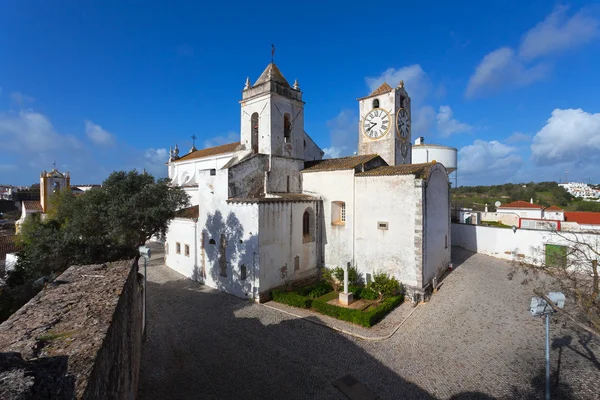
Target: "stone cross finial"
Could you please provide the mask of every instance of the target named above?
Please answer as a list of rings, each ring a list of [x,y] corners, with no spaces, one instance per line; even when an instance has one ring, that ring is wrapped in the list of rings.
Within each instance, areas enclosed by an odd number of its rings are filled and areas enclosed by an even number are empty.
[[[247,77],[244,88],[244,90],[246,90],[250,88],[250,82],[249,77]]]
[[[399,87],[403,89],[404,89],[404,82],[402,79],[399,84]]]
[[[295,79],[295,81],[293,85],[293,87],[295,90],[299,90],[300,89],[299,84],[297,79]]]

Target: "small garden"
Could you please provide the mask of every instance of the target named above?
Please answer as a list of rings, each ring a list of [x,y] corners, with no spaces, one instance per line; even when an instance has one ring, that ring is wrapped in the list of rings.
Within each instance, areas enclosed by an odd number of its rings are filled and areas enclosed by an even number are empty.
[[[350,306],[340,306],[337,301],[340,291],[343,290],[344,272],[342,268],[338,267],[333,269],[323,269],[321,281],[313,285],[295,288],[291,286],[285,290],[273,290],[272,295],[273,301],[299,308],[310,309],[329,316],[366,327],[371,327],[381,320],[387,314],[404,301],[402,284],[394,278],[383,272],[374,274],[371,281],[365,285],[363,278],[356,268],[348,267],[348,291],[353,293],[354,303]]]

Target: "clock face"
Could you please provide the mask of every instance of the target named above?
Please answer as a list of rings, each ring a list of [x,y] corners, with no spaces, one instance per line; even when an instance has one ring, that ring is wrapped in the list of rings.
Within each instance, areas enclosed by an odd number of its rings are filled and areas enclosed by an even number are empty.
[[[408,138],[410,134],[410,119],[407,110],[403,108],[398,111],[396,120],[397,130],[397,135],[402,138]]]
[[[379,108],[375,108],[368,113],[362,122],[362,126],[363,134],[370,139],[378,139],[386,135],[390,129],[391,125],[391,119],[390,115],[386,110]]]

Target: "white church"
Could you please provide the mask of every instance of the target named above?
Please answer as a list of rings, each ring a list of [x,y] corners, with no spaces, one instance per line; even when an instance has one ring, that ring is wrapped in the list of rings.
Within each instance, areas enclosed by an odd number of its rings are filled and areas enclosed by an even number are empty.
[[[168,174],[173,184],[183,188],[190,196],[192,206],[180,211],[169,227],[165,243],[165,257],[167,266],[190,278],[240,297],[264,302],[272,288],[315,277],[321,267],[355,265],[368,281],[374,272],[383,271],[394,276],[412,291],[421,292],[446,270],[450,261],[449,183],[446,168],[439,162],[411,164],[411,101],[402,82],[394,88],[385,83],[369,95],[359,99],[358,155],[322,160],[324,153],[304,130],[304,103],[298,81],[290,85],[276,65],[271,62],[253,85],[248,78],[242,92],[240,142],[199,150],[193,147],[188,154],[180,155],[177,147],[172,151],[168,164]]]

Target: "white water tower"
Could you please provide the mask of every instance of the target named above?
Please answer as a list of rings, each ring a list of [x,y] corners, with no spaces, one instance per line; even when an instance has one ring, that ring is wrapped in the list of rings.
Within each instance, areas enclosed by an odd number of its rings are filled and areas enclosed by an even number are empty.
[[[417,138],[413,147],[412,148],[412,164],[432,162],[435,161],[443,164],[449,174],[457,170],[457,148],[433,144],[425,144],[423,137]]]

